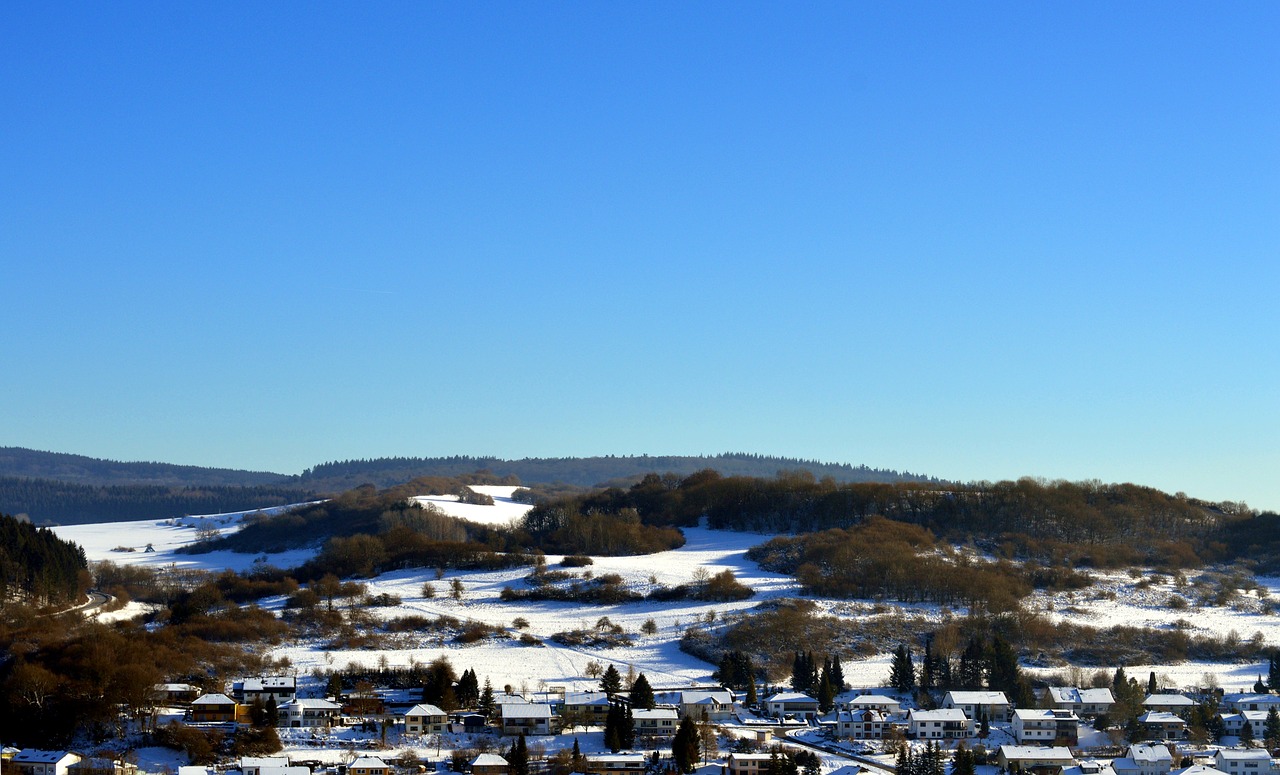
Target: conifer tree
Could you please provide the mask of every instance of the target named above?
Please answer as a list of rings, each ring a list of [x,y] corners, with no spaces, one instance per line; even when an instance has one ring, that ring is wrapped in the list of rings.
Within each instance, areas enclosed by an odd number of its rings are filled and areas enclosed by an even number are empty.
[[[891,663],[891,669],[889,682],[892,687],[904,693],[913,692],[916,684],[914,668],[910,651],[904,644],[900,644]]]
[[[616,694],[621,690],[622,682],[621,676],[614,665],[610,664],[605,670],[601,679],[601,690],[611,697]]]
[[[1280,746],[1280,713],[1278,713],[1274,704],[1268,710],[1264,724],[1264,740],[1265,744],[1268,749],[1274,749]]]
[[[673,759],[679,772],[684,773],[692,772],[697,762],[699,755],[699,737],[696,725],[692,718],[686,715],[681,721],[672,742]]]
[[[529,765],[527,744],[525,735],[522,731],[518,738],[507,753],[508,771],[510,775],[529,775]]]
[[[630,691],[630,707],[644,709],[653,709],[656,704],[654,692],[650,684],[644,674],[640,672]]]
[[[1242,746],[1247,748],[1251,748],[1255,740],[1251,722],[1246,718],[1243,723],[1239,735],[1239,741]]]
[[[1275,692],[1280,692],[1280,659],[1275,651],[1272,651],[1269,658],[1268,680],[1270,691]]]
[[[839,655],[835,654],[832,658],[832,665],[831,674],[832,682],[837,693],[844,691],[845,687],[845,680],[843,670],[840,661]]]

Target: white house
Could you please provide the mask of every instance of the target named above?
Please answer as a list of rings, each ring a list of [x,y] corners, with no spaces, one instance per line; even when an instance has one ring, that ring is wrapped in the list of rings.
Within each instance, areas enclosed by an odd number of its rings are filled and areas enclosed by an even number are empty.
[[[1117,775],[1167,775],[1173,767],[1174,760],[1171,752],[1166,746],[1158,744],[1135,744],[1130,746],[1125,756],[1113,760],[1112,768]]]
[[[901,712],[901,703],[896,699],[887,695],[871,694],[860,694],[847,701],[844,705],[846,710],[876,710],[885,715],[894,715]]]
[[[1083,689],[1075,687],[1048,687],[1045,691],[1045,695],[1052,708],[1062,710],[1070,710],[1080,716],[1089,717],[1109,713],[1114,703],[1114,697],[1111,688],[1093,688]]]
[[[1260,740],[1264,738],[1266,718],[1269,712],[1258,710],[1246,710],[1233,713],[1220,713],[1218,717],[1222,720],[1224,734],[1235,736],[1239,736],[1245,723],[1249,724],[1254,738]]]
[[[516,735],[523,733],[527,735],[548,735],[556,733],[558,725],[550,705],[545,703],[529,703],[519,704],[513,703],[501,706],[501,730],[503,734]]]
[[[1062,746],[1076,745],[1078,741],[1079,718],[1073,711],[1052,709],[1018,709],[1013,712],[1012,727],[1015,739],[1022,745],[1046,744]]]
[[[633,732],[638,735],[659,736],[671,736],[675,734],[680,718],[679,711],[673,707],[657,707],[652,709],[633,709],[632,714]]]
[[[279,705],[277,709],[278,717],[278,726],[286,728],[329,728],[341,714],[342,706],[338,703],[326,699],[310,698],[295,698]]]
[[[70,766],[80,761],[81,757],[75,754],[59,750],[23,749],[14,755],[8,762],[9,766],[15,768],[20,775],[67,775]]]
[[[974,723],[965,715],[964,711],[956,708],[933,710],[911,710],[908,716],[908,733],[911,738],[922,740],[957,740],[972,737],[975,730]]]
[[[1214,767],[1231,775],[1268,775],[1273,772],[1275,768],[1269,753],[1264,749],[1219,749],[1215,755]]]
[[[1274,694],[1234,693],[1224,695],[1221,705],[1225,708],[1237,711],[1267,711],[1273,706],[1280,709],[1280,695]]]
[[[1137,720],[1143,727],[1149,739],[1156,740],[1179,740],[1186,738],[1186,721],[1181,717],[1169,712],[1157,711],[1149,711],[1139,716]]]
[[[272,757],[250,757],[246,756],[241,758],[240,763],[240,769],[243,775],[261,775],[264,770],[272,768],[287,767],[289,763],[288,758],[284,756]]]
[[[251,704],[256,700],[260,700],[265,703],[270,697],[275,699],[277,706],[296,697],[296,678],[292,676],[269,676],[265,677],[248,678],[234,684],[234,693],[242,704]]]
[[[859,740],[875,740],[882,739],[891,725],[887,722],[885,712],[873,709],[860,709],[856,710],[841,711],[836,715],[835,731],[837,738]]]
[[[732,692],[724,689],[697,689],[658,693],[655,697],[657,703],[677,706],[681,717],[688,716],[697,721],[702,720],[704,710],[709,721],[718,722],[730,719],[735,711],[735,698]]]
[[[948,691],[941,706],[946,709],[961,709],[970,720],[977,721],[984,717],[989,721],[1005,721],[1009,719],[1010,704],[1003,692],[983,691]]]
[[[817,716],[819,709],[819,704],[817,700],[805,694],[797,692],[779,692],[767,698],[764,702],[764,706],[768,714],[777,718],[781,718],[788,715],[798,718],[810,719]]]
[[[726,775],[760,775],[768,769],[772,756],[766,753],[730,753],[726,761]]]
[[[649,759],[643,754],[637,753],[617,754],[595,754],[586,756],[585,772],[591,775],[629,775],[633,773],[644,773]]]
[[[417,704],[405,712],[405,734],[418,735],[439,734],[447,731],[448,723],[448,714],[437,706],[429,704]]]
[[[1149,711],[1164,712],[1176,714],[1189,711],[1198,704],[1186,695],[1166,693],[1149,695],[1143,702],[1143,707]]]

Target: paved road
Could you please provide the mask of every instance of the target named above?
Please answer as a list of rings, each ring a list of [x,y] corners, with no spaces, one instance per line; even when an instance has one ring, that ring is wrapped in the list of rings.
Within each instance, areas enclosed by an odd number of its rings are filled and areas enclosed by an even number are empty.
[[[114,600],[112,596],[100,592],[96,590],[90,590],[87,592],[88,600],[84,603],[58,611],[45,614],[43,616],[56,616],[72,612],[77,612],[88,615],[102,608]]]

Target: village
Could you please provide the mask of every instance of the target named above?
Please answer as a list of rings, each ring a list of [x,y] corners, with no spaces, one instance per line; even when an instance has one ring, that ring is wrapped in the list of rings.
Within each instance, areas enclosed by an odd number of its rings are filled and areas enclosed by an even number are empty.
[[[722,686],[650,687],[643,674],[621,677],[611,664],[598,691],[573,691],[555,687],[525,692],[487,687],[476,706],[449,711],[421,701],[421,691],[369,687],[322,696],[328,686],[307,676],[285,675],[244,678],[218,692],[180,682],[155,686],[153,712],[124,722],[127,744],[87,752],[4,749],[2,768],[17,775],[208,775],[237,771],[245,775],[418,775],[429,772],[492,775],[566,774],[601,775],[694,772],[729,775],[920,773],[922,760],[936,773],[1036,773],[1046,775],[1264,775],[1280,771],[1272,753],[1280,740],[1280,696],[1259,685],[1250,693],[1156,691],[1144,697],[1141,714],[1125,728],[1108,727],[1115,700],[1111,688],[1049,686],[1038,692],[1036,708],[1014,707],[1002,692],[953,690],[941,693],[935,708],[920,708],[912,695],[877,686],[838,693],[824,714],[821,700],[803,692],[780,690],[764,693],[758,703]],[[265,755],[211,756],[197,764],[140,764],[139,750],[159,739],[159,730],[191,729],[218,739],[232,739],[270,725],[280,749]],[[1207,708],[1216,708],[1208,736],[1190,720]]]

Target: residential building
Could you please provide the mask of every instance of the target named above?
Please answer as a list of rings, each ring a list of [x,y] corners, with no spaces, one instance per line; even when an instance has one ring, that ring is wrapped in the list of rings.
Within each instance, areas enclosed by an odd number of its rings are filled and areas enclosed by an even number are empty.
[[[963,711],[957,708],[933,710],[911,710],[908,715],[908,736],[915,739],[936,741],[943,740],[960,740],[973,736],[975,729],[974,722],[969,719]]]
[[[1253,711],[1266,711],[1273,707],[1280,709],[1280,695],[1274,694],[1239,693],[1225,694],[1221,703],[1222,708],[1238,711],[1248,710]]]
[[[896,699],[890,696],[877,694],[860,694],[844,703],[846,709],[851,711],[858,710],[876,710],[885,715],[895,715],[901,712],[901,703]]]
[[[679,711],[672,707],[657,707],[653,709],[633,709],[632,714],[633,731],[636,735],[649,736],[673,736],[680,721]]]
[[[707,721],[720,722],[731,719],[736,708],[734,695],[731,691],[723,689],[692,689],[658,693],[655,698],[658,703],[672,705],[677,707],[681,718],[688,716],[696,721],[701,721],[705,714]]]
[[[795,718],[808,720],[816,717],[819,710],[819,704],[817,700],[805,694],[797,692],[779,692],[765,699],[764,708],[769,715],[779,718],[790,716]]]
[[[501,706],[500,728],[503,734],[516,735],[523,733],[527,735],[546,735],[555,734],[558,730],[558,720],[553,716],[550,704],[540,703],[527,703],[521,704],[511,703]]]
[[[1112,761],[1112,768],[1117,775],[1168,775],[1174,764],[1173,755],[1165,745],[1159,744],[1135,744],[1130,746],[1124,757],[1117,758]]]
[[[1143,727],[1149,740],[1180,740],[1186,738],[1186,721],[1173,713],[1160,711],[1149,711],[1139,716],[1137,720]]]
[[[835,725],[835,733],[838,738],[858,740],[875,740],[882,739],[891,725],[887,722],[885,713],[875,709],[859,709],[848,711],[841,711],[836,714]]]
[[[7,763],[11,771],[15,770],[20,775],[68,775],[70,766],[80,761],[81,757],[70,752],[59,750],[23,749],[15,754]]]
[[[568,692],[564,695],[561,715],[564,726],[604,726],[611,703],[609,696],[604,691],[587,691],[585,692]]]
[[[405,712],[405,733],[411,735],[419,735],[438,734],[448,731],[449,718],[447,713],[435,705],[427,704],[417,704]]]
[[[1015,738],[1020,745],[1029,745],[1044,744],[1055,746],[1075,746],[1078,741],[1079,718],[1073,711],[1050,709],[1018,709],[1013,712],[1012,730]]]
[[[1110,688],[1049,687],[1044,690],[1044,694],[1052,708],[1060,710],[1069,710],[1082,717],[1090,717],[1110,713],[1115,699]]]
[[[586,756],[585,772],[591,775],[630,775],[638,773],[644,773],[647,765],[647,758],[644,754],[636,753],[621,753],[617,754],[596,754]]]
[[[1214,767],[1231,775],[1268,775],[1275,771],[1275,766],[1268,751],[1264,749],[1219,749],[1215,755]]]
[[[1077,764],[1069,748],[1062,746],[1037,746],[1001,745],[997,755],[997,764],[1004,772],[1024,772],[1033,771],[1039,773],[1061,772],[1065,768]]]
[[[767,771],[772,757],[766,753],[731,753],[727,757],[723,775],[760,775]]]
[[[392,775],[392,768],[385,762],[377,757],[365,756],[357,759],[349,765],[348,769],[349,775]]]
[[[470,763],[471,775],[508,775],[509,769],[509,763],[505,758],[496,754],[484,753],[479,755]]]
[[[1186,695],[1165,693],[1149,695],[1143,702],[1144,710],[1176,714],[1190,711],[1197,703]]]
[[[284,728],[327,728],[333,725],[341,714],[342,706],[338,703],[326,699],[310,698],[296,698],[279,705],[277,709],[278,718],[277,726]]]
[[[946,709],[961,709],[970,720],[977,721],[985,718],[989,721],[1009,721],[1010,704],[1003,692],[983,691],[948,691],[941,706]]]
[[[241,714],[241,707],[237,701],[221,693],[203,694],[191,702],[190,712],[192,721],[199,723],[221,723],[236,722]]]
[[[1220,713],[1218,717],[1222,720],[1224,734],[1235,736],[1239,736],[1245,723],[1249,723],[1254,739],[1259,740],[1263,739],[1265,732],[1265,723],[1270,711],[1256,710],[1246,710],[1233,713]]]
[[[184,683],[163,683],[155,685],[154,692],[157,704],[168,706],[187,706],[202,693],[199,687]]]
[[[284,756],[254,757],[246,757],[241,757],[239,768],[243,775],[262,775],[263,771],[275,768],[286,767],[289,765],[288,758]]]
[[[296,697],[296,678],[292,676],[269,676],[267,677],[248,678],[234,684],[233,693],[241,703],[247,705],[252,704],[256,699],[266,703],[270,698],[274,698],[277,706]]]

